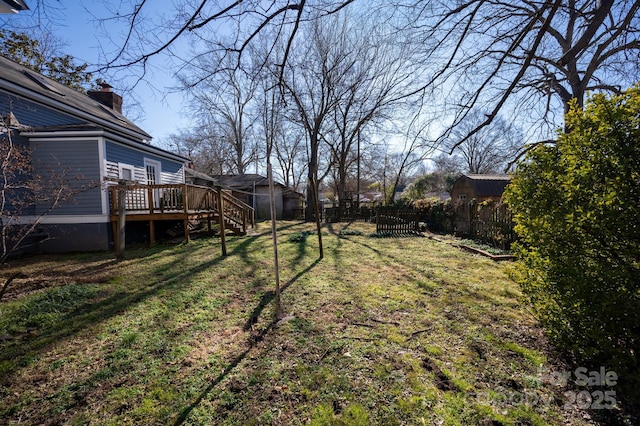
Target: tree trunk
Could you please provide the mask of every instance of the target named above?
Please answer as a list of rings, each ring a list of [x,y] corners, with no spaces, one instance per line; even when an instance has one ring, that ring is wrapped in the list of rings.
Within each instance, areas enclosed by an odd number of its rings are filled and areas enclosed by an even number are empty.
[[[318,167],[318,145],[317,140],[311,142],[311,149],[308,167],[307,192],[306,197],[305,222],[313,222],[315,213],[314,208],[314,200],[318,199],[317,173]]]

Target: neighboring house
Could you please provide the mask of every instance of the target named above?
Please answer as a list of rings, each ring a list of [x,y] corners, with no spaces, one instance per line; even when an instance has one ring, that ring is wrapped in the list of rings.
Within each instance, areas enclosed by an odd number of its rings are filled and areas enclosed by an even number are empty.
[[[43,217],[39,231],[51,237],[38,246],[41,251],[72,251],[105,250],[113,248],[112,216],[110,219],[110,201],[107,186],[115,184],[118,179],[146,185],[161,184],[185,184],[184,167],[188,159],[150,145],[151,136],[122,115],[122,98],[105,85],[102,91],[81,93],[36,73],[5,58],[0,57],[0,116],[13,119],[13,141],[28,147],[31,153],[33,173],[47,179],[51,174],[68,176],[68,185],[83,190],[70,201],[61,203]],[[24,224],[34,220],[47,209],[47,205],[36,205],[21,219]]]
[[[210,176],[204,173],[196,171],[192,168],[192,164],[189,164],[189,166],[185,168],[185,182],[189,184],[201,186],[211,187],[215,187],[217,184],[215,180]]]
[[[510,181],[510,175],[492,175],[471,174],[463,175],[457,179],[453,186],[451,194],[451,198],[453,202],[468,201],[474,199],[478,202],[481,202],[490,200],[497,201],[501,200],[505,188]]]
[[[269,186],[267,178],[258,174],[244,174],[242,175],[217,175],[211,176],[215,183],[224,189],[231,191],[233,196],[255,209],[255,216],[256,220],[270,219],[270,207]],[[278,182],[274,181],[274,198],[276,214],[276,219],[297,219],[301,218],[303,210],[304,195],[289,188]]]

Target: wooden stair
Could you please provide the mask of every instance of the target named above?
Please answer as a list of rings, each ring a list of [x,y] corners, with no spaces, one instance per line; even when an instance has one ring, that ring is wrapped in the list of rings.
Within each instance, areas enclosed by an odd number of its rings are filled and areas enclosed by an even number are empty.
[[[230,230],[232,231],[234,235],[242,236],[247,234],[247,230],[245,226],[241,226],[243,225],[236,222],[225,218],[224,223],[225,221],[225,230],[229,229]]]

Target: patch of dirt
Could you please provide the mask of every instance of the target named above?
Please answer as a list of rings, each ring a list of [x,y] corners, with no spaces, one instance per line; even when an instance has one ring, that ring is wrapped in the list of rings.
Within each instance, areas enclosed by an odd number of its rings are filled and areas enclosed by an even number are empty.
[[[434,374],[436,387],[443,391],[458,391],[459,389],[440,368],[432,359],[427,357],[423,359],[422,365],[424,369]]]
[[[70,284],[96,284],[107,283],[112,278],[113,274],[108,268],[102,270],[98,269],[76,268],[72,266],[63,270],[57,269],[52,269],[44,271],[29,271],[27,266],[18,270],[24,269],[24,271],[10,283],[2,297],[2,302],[19,299],[46,289],[64,286]],[[14,271],[5,271],[0,276],[0,289],[8,279],[15,273]]]

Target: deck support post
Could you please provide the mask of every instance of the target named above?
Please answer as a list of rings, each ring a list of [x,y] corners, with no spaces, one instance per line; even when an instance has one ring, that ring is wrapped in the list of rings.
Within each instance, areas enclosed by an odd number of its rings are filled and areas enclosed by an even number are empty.
[[[117,180],[118,184],[109,186],[110,210],[109,219],[111,223],[113,248],[118,258],[123,258],[124,246],[124,223],[134,221],[147,226],[149,246],[156,244],[158,236],[156,222],[173,221],[182,222],[185,242],[190,242],[190,229],[197,219],[204,222],[205,218],[211,235],[215,234],[215,221],[218,221],[222,243],[223,256],[227,254],[226,243],[226,227],[230,228],[236,235],[246,235],[249,220],[255,228],[252,208],[223,191],[220,187],[214,188],[183,184],[141,185],[131,181]]]
[[[119,212],[118,217],[118,232],[113,236],[116,240],[116,256],[117,260],[123,260],[124,258],[126,235],[125,228],[126,230],[126,184],[123,182],[121,182],[118,187],[118,192],[117,190]]]
[[[156,241],[155,234],[155,224],[154,220],[151,219],[149,222],[150,243],[150,245],[154,245]]]
[[[189,221],[188,217],[184,219],[183,223],[185,238],[185,242],[188,243],[190,242],[190,238]]]

